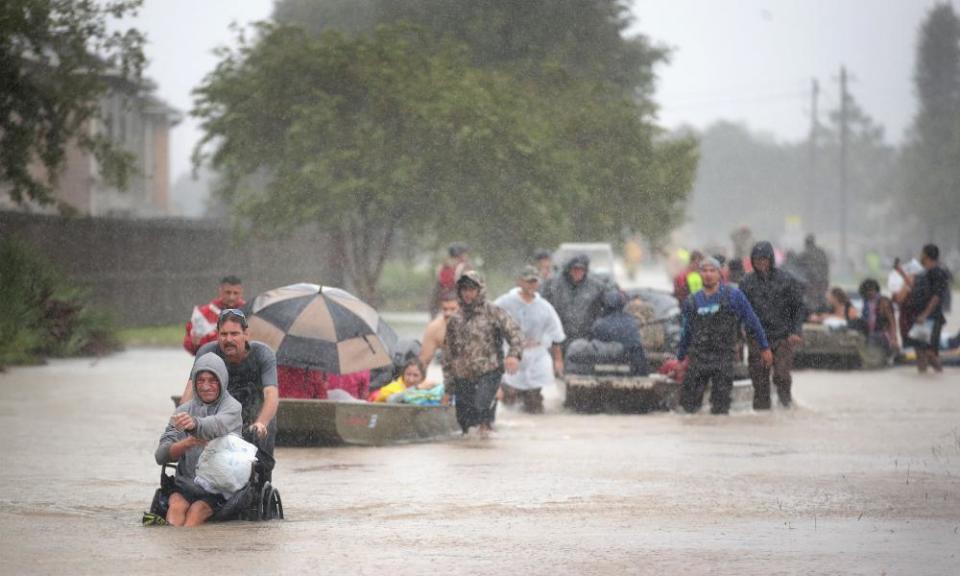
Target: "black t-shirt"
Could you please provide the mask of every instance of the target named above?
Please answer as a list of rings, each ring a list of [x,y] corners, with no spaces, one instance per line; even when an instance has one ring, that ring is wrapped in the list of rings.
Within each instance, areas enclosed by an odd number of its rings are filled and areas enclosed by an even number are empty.
[[[948,296],[949,286],[949,275],[943,268],[937,266],[928,270],[923,274],[920,282],[914,288],[916,292],[914,303],[918,314],[924,311],[932,298],[935,296],[940,296],[940,301],[929,316],[932,319],[945,320],[943,313],[945,300]]]
[[[263,404],[263,388],[271,386],[277,387],[277,365],[275,353],[266,345],[257,341],[249,341],[248,346],[248,353],[242,362],[234,364],[229,361],[219,346],[217,342],[211,342],[204,345],[197,351],[197,358],[208,352],[213,352],[222,358],[228,369],[229,379],[227,390],[242,406],[242,416],[244,428],[252,424],[259,414]]]

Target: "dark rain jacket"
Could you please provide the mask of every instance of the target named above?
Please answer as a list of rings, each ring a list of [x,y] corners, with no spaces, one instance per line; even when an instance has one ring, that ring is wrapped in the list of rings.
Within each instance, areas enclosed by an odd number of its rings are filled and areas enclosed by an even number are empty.
[[[622,344],[625,357],[631,367],[631,375],[648,375],[648,369],[638,324],[635,318],[624,311],[626,300],[625,296],[618,291],[610,291],[603,297],[606,315],[596,321],[592,327],[592,339],[607,342],[616,342]]]
[[[505,310],[486,300],[485,284],[479,274],[472,270],[462,274],[457,283],[458,299],[460,303],[460,310],[448,320],[443,350],[443,365],[444,383],[449,391],[455,380],[475,380],[484,374],[503,369],[503,344],[509,346],[506,355],[521,359],[524,341],[520,327]],[[466,278],[480,285],[480,292],[476,300],[468,306],[462,299],[460,285]]]
[[[564,266],[561,274],[552,278],[543,289],[542,294],[558,313],[568,342],[580,338],[589,338],[592,326],[600,315],[603,295],[608,286],[595,278],[589,275],[589,256],[579,255],[570,259]],[[570,269],[576,265],[582,266],[588,271],[581,283],[574,283],[570,277]]]
[[[739,286],[755,312],[771,345],[777,341],[785,339],[792,334],[802,335],[802,328],[806,315],[803,299],[803,284],[788,273],[775,267],[774,249],[770,243],[763,241],[754,246],[751,255],[751,261],[755,270],[747,275]],[[755,261],[759,258],[768,258],[771,264],[770,272],[763,274],[757,273]]]

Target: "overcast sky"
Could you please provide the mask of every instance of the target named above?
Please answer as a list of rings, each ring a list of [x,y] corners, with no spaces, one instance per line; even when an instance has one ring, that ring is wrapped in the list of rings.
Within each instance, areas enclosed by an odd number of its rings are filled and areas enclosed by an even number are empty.
[[[888,142],[899,143],[916,109],[911,81],[917,29],[935,0],[634,0],[635,30],[673,49],[672,62],[660,68],[657,99],[661,106],[660,123],[669,129],[684,125],[703,128],[720,119],[734,120],[785,141],[804,138],[810,123],[810,83],[815,76],[821,82],[820,117],[838,103],[839,87],[837,79],[840,66],[845,64],[852,78],[850,90],[869,114],[885,126]],[[173,179],[190,169],[190,152],[201,134],[195,122],[186,115],[192,106],[191,91],[217,63],[211,51],[217,46],[234,44],[230,23],[245,24],[270,17],[273,0],[147,0],[135,24],[147,33],[148,74],[158,85],[158,96],[185,113],[184,121],[173,131],[171,157]]]

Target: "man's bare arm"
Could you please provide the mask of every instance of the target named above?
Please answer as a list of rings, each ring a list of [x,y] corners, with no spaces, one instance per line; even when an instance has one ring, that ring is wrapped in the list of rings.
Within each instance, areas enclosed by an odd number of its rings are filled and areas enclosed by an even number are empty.
[[[258,436],[262,438],[266,436],[269,424],[273,419],[276,414],[279,402],[278,388],[275,386],[268,386],[263,389],[264,400],[263,405],[256,420],[251,426]]]

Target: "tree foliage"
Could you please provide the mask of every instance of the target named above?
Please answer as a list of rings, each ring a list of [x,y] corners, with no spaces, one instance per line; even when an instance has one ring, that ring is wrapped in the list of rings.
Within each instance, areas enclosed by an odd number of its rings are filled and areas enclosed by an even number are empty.
[[[626,37],[625,32],[631,21],[629,7],[621,0],[386,0],[281,0],[276,4],[274,17],[279,22],[302,26],[314,35],[330,28],[351,34],[372,30],[377,26],[402,21],[415,24],[442,37],[448,37],[467,46],[473,65],[503,70],[525,79],[542,79],[550,69],[558,66],[578,79],[603,82],[648,99],[653,91],[654,65],[665,60],[666,50],[652,46],[643,35]]]
[[[905,168],[904,208],[909,213],[917,214],[923,222],[922,241],[936,240],[960,248],[960,205],[956,202],[960,192],[960,21],[951,4],[945,3],[933,7],[921,28],[918,38],[914,76],[915,90],[918,100],[918,109],[903,157]]]
[[[130,164],[127,155],[110,144],[106,137],[91,133],[88,123],[99,115],[98,97],[106,90],[108,76],[136,86],[143,66],[142,36],[137,30],[113,30],[112,22],[136,11],[142,0],[112,0],[107,2],[67,0],[7,0],[0,4],[0,184],[15,202],[35,201],[43,204],[52,202],[52,187],[64,163],[67,146],[73,140],[97,156],[104,175],[111,182],[122,184],[128,175]]]
[[[456,34],[409,23],[376,26],[368,14],[342,4],[321,2],[312,6],[336,8],[361,31],[348,35],[332,29],[314,32],[294,24],[261,24],[255,39],[223,54],[223,61],[198,90],[195,114],[202,119],[207,138],[198,148],[197,163],[209,159],[225,176],[222,191],[254,229],[271,233],[314,222],[333,234],[333,246],[358,292],[370,300],[392,245],[397,239],[466,239],[488,260],[512,261],[527,256],[535,246],[549,245],[565,239],[612,239],[629,229],[658,240],[679,220],[696,164],[696,143],[691,139],[669,140],[653,123],[654,103],[642,95],[649,84],[638,76],[628,82],[612,73],[563,61],[574,54],[543,60],[542,47],[525,56],[482,66],[492,58],[478,56],[501,42],[491,39],[479,49],[459,37],[470,30],[482,38],[494,32],[465,27]],[[411,10],[432,6],[454,19],[448,7],[474,4],[428,1],[395,4]],[[489,10],[503,6],[519,11],[523,4],[477,2]],[[611,15],[609,22],[616,33],[621,22]],[[386,2],[377,8],[388,14],[394,5]],[[593,4],[610,7],[617,3],[600,1]],[[279,14],[293,3],[280,3]],[[659,55],[643,53],[652,63]]]

